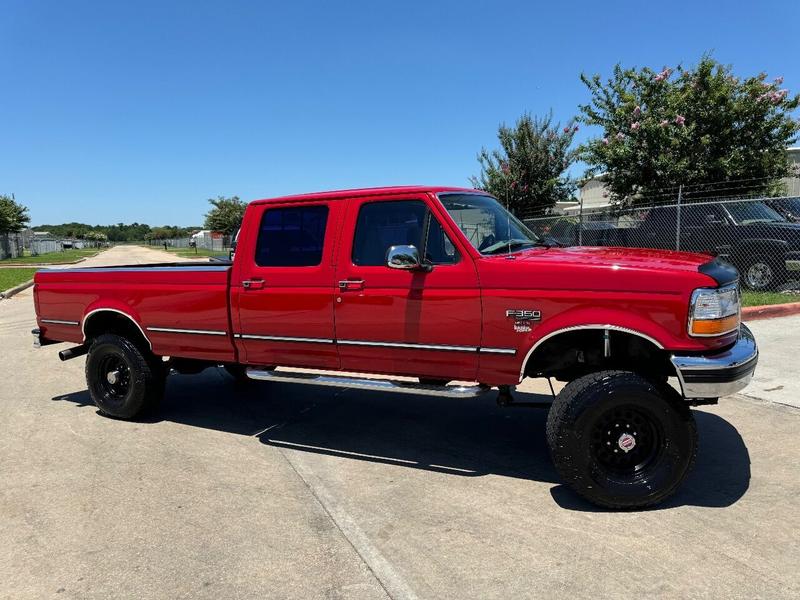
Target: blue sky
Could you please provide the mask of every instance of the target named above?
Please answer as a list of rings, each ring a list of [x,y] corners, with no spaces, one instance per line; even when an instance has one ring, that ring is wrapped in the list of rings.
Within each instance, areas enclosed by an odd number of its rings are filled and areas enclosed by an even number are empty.
[[[527,111],[541,115],[552,108],[557,119],[569,120],[588,96],[578,78],[580,72],[608,74],[614,64],[658,67],[693,63],[707,50],[742,76],[765,71],[771,76],[783,75],[790,91],[800,91],[800,2],[554,2],[448,1],[280,2],[60,2],[0,0],[0,109],[3,143],[0,147],[0,193],[12,193],[30,208],[33,224],[78,221],[103,224],[119,222],[190,225],[202,223],[209,196],[237,195],[246,200],[307,191],[391,184],[465,184],[477,170],[476,154],[482,146],[495,146],[497,125]],[[592,133],[581,129],[578,140]]]

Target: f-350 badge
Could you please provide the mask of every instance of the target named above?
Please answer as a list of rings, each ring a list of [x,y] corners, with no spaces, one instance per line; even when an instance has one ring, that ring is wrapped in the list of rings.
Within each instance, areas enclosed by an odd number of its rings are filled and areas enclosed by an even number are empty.
[[[506,312],[506,318],[514,318],[514,331],[520,333],[526,333],[531,331],[531,322],[537,321],[541,321],[541,311],[537,310],[517,309],[508,309]]]

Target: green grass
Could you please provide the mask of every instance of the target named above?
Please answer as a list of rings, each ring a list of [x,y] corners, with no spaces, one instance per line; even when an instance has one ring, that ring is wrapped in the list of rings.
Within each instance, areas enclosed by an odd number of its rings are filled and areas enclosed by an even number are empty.
[[[95,255],[101,250],[94,248],[88,248],[86,249],[69,249],[59,252],[46,253],[36,256],[32,256],[27,253],[23,256],[15,258],[9,258],[4,260],[0,260],[0,267],[8,265],[25,264],[60,264],[73,262],[79,259]]]
[[[746,290],[742,290],[742,306],[759,306],[797,302],[800,302],[800,294],[796,293],[766,292],[761,292]]]
[[[170,247],[166,251],[179,257],[186,258],[221,256],[227,256],[230,249],[216,250],[209,250],[201,248],[194,249],[192,248],[174,248]],[[164,250],[163,246],[146,246],[149,248],[157,250]]]
[[[0,291],[5,291],[33,278],[36,268],[12,268],[8,269],[0,269]]]

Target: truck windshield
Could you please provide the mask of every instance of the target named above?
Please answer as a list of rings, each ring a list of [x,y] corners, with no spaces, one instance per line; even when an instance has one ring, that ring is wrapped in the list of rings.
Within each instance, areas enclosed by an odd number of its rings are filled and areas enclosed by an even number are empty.
[[[497,200],[490,196],[479,194],[446,193],[439,195],[439,199],[470,242],[478,251],[485,255],[497,254],[516,250],[541,244],[540,239],[520,221],[499,204]]]
[[[727,207],[735,222],[740,225],[745,225],[753,223],[780,222],[785,220],[780,214],[762,202],[743,202],[741,203],[730,203]]]

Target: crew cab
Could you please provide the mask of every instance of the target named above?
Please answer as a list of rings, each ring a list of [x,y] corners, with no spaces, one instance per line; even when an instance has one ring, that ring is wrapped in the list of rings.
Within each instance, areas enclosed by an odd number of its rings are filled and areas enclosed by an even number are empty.
[[[36,346],[68,341],[76,345],[60,352],[63,360],[86,354],[87,389],[102,414],[131,420],[158,403],[169,371],[190,373],[221,365],[237,378],[467,398],[496,389],[499,404],[514,404],[513,387],[527,377],[554,378],[568,383],[548,407],[547,438],[556,470],[574,490],[596,504],[617,509],[655,504],[675,491],[695,461],[697,434],[690,406],[711,403],[746,386],[756,366],[758,352],[753,336],[741,321],[737,270],[707,255],[657,250],[598,247],[562,248],[539,239],[494,198],[482,191],[441,187],[396,187],[318,193],[255,201],[247,206],[232,263],[204,263],[42,270],[35,275]]]

